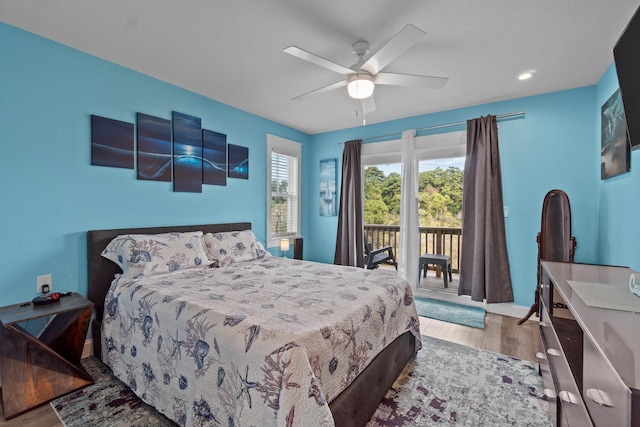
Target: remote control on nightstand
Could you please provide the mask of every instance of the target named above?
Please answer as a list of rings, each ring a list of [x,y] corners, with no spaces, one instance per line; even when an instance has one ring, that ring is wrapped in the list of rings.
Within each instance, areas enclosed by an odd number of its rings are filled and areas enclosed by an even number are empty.
[[[57,292],[53,292],[55,293],[41,295],[36,297],[31,301],[35,305],[43,305],[53,303],[58,301],[61,296],[61,294]]]

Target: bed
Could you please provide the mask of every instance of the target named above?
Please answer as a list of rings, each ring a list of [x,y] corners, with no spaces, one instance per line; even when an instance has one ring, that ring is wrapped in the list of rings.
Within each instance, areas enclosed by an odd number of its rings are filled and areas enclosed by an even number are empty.
[[[127,273],[121,276],[117,288],[111,286],[115,276],[124,273],[118,265],[101,254],[119,236],[203,232],[217,236],[251,229],[250,222],[200,225],[100,230],[88,231],[88,298],[95,303],[96,313],[92,326],[94,353],[110,366],[116,375],[142,398],[181,425],[267,425],[298,426],[313,425],[362,426],[368,421],[394,380],[421,347],[418,319],[410,286],[390,273],[266,256],[229,265],[178,270],[146,277]],[[338,307],[346,308],[350,315],[340,318]],[[352,288],[337,279],[342,275],[348,284],[361,284]],[[288,301],[287,309],[280,309],[277,301]],[[318,328],[319,318],[329,323]],[[270,318],[260,318],[267,312],[271,312]],[[298,308],[289,312],[292,303]]]

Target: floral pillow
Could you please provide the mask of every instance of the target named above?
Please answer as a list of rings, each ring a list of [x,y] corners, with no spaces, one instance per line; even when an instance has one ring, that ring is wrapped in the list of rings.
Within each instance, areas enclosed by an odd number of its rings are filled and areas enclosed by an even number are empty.
[[[118,264],[122,268],[124,276],[131,277],[138,275],[151,275],[210,265],[202,243],[203,234],[200,230],[196,232],[173,233],[142,235],[121,235],[113,239],[102,252],[102,256]]]
[[[270,255],[265,250],[262,244],[257,240],[252,230],[237,231],[216,233],[205,233],[204,239],[206,250],[208,257],[211,261],[216,262],[221,266],[226,266],[238,262],[263,258]]]

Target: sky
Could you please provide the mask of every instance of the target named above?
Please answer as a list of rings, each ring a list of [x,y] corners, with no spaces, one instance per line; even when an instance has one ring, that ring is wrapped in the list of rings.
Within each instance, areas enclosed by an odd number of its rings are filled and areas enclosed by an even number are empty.
[[[464,167],[465,157],[460,157],[458,158],[450,158],[430,160],[420,161],[419,164],[419,172],[427,171],[432,170],[438,167],[445,169],[451,166],[457,167],[462,170]],[[377,165],[378,168],[384,172],[387,177],[391,172],[396,172],[400,174],[401,170],[401,163],[396,163],[394,164],[385,164]]]

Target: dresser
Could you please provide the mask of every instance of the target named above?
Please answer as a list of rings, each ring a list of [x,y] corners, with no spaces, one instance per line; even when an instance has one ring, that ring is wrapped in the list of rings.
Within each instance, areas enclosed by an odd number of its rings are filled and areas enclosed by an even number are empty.
[[[580,295],[589,302],[584,292],[593,290],[592,296],[602,292],[605,296],[625,293],[631,303],[640,302],[629,290],[629,278],[634,271],[629,268],[543,261],[540,288],[540,350],[537,355],[553,423],[557,426],[580,426],[613,427],[640,426],[640,312],[626,311],[596,307],[592,300],[588,306]]]

